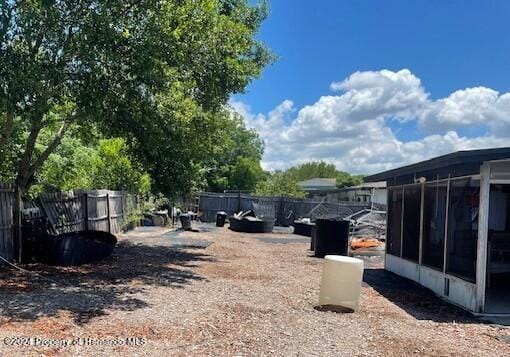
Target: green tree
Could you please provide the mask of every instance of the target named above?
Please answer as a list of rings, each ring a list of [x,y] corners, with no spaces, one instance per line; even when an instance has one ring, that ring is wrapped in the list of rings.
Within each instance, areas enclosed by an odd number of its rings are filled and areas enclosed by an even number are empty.
[[[307,162],[294,167],[289,168],[286,173],[290,174],[297,182],[302,181],[314,178],[335,178],[337,175],[337,170],[333,164],[329,164],[323,161],[316,162],[312,160],[311,162]]]
[[[217,145],[215,154],[211,155],[206,165],[207,169],[206,178],[208,190],[219,192],[230,189],[253,190],[258,182],[264,177],[260,164],[264,148],[263,143],[256,132],[245,127],[242,117],[237,114],[224,113],[222,131],[225,137],[220,141],[221,145]]]
[[[62,141],[70,127],[93,124],[107,137],[122,137],[154,178],[156,186],[163,192],[187,191],[196,184],[192,178],[200,169],[205,157],[215,148],[217,135],[216,112],[221,111],[231,94],[242,91],[271,59],[269,51],[253,37],[267,14],[265,2],[252,7],[247,0],[145,0],[135,1],[113,0],[62,0],[26,1],[11,0],[0,2],[0,121],[0,153],[11,160],[12,171],[4,174],[13,177],[23,191],[34,181],[34,177]],[[44,143],[40,135],[48,129],[54,133],[53,137]]]
[[[122,138],[104,139],[86,145],[78,136],[63,137],[61,145],[50,156],[36,176],[29,192],[35,196],[39,193],[45,191],[65,191],[75,189],[101,189],[124,190],[134,193],[147,194],[151,186],[151,181],[149,176],[130,154],[128,146]]]
[[[292,176],[287,173],[283,172],[277,172],[269,175],[270,176],[266,180],[259,183],[256,188],[256,192],[258,195],[273,196],[278,196],[291,197],[302,198],[306,196],[306,192],[303,191],[298,184],[298,183]]]
[[[132,192],[135,193],[148,194],[151,187],[151,180],[149,175],[142,170],[144,169],[132,159],[125,141],[121,138],[113,138],[115,139],[100,140],[98,147],[92,183],[92,187],[97,188],[105,188],[115,190]]]
[[[30,191],[32,195],[36,195],[41,192],[46,191],[66,191],[76,189],[89,189],[93,188],[93,181],[96,170],[96,164],[99,159],[97,149],[94,147],[84,145],[78,137],[65,137],[56,151],[52,153],[37,174],[34,181],[36,183],[31,187]]]
[[[359,185],[363,183],[363,176],[361,175],[352,175],[346,172],[341,172],[340,170],[337,175],[336,180],[336,184],[338,188],[348,187],[353,186]]]
[[[231,189],[242,190],[251,192],[255,190],[257,184],[260,182],[264,175],[264,173],[260,165],[260,162],[251,158],[239,157],[236,162],[234,166],[231,168],[228,179],[229,186]]]
[[[286,173],[290,175],[293,179],[299,182],[302,181],[314,178],[336,178],[336,184],[338,188],[353,186],[363,183],[363,175],[352,175],[346,172],[338,171],[334,165],[321,161],[316,162],[312,161],[287,169]]]

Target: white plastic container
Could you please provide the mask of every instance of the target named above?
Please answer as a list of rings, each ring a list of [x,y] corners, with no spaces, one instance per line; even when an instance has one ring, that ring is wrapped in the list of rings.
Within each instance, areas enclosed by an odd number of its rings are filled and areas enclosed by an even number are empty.
[[[319,305],[324,306],[341,308],[352,311],[358,311],[364,265],[362,260],[350,257],[333,255],[326,255],[324,259],[323,269],[320,290],[319,301]]]

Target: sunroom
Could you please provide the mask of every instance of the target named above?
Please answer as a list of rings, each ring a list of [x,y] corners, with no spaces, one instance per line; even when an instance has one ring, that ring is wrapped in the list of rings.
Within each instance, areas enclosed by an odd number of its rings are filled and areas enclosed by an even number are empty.
[[[415,281],[430,289],[443,298],[476,314],[510,314],[510,148],[499,148],[456,152],[429,160],[366,177],[367,182],[387,181],[388,190],[387,240],[385,260],[385,269]]]

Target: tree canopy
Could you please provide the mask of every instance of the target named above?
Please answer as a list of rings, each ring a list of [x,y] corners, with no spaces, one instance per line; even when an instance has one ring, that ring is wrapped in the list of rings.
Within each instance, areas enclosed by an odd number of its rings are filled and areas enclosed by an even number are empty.
[[[256,188],[256,192],[258,195],[271,196],[294,197],[298,198],[302,198],[306,196],[306,194],[301,188],[296,180],[292,176],[285,172],[277,172],[270,174],[266,180],[259,182]]]
[[[132,157],[125,142],[122,138],[102,139],[86,144],[81,138],[74,136],[65,136],[60,146],[52,153],[37,174],[29,192],[34,195],[44,191],[64,191],[76,189],[93,189],[108,188],[114,190],[123,190],[135,193],[147,195],[151,187],[151,180],[149,176],[143,169]]]
[[[310,161],[290,168],[285,171],[294,178],[293,179],[297,181],[302,181],[314,178],[335,178],[338,172],[333,164],[329,164],[323,161]]]
[[[352,175],[346,172],[339,171],[337,174],[336,179],[336,185],[338,188],[349,187],[359,185],[363,183],[363,175]]]
[[[217,147],[216,153],[212,155],[206,165],[207,169],[206,177],[207,183],[207,189],[211,191],[221,192],[225,190],[234,190],[253,191],[259,181],[263,179],[265,175],[260,165],[263,153],[263,143],[256,132],[245,127],[243,120],[238,114],[232,113],[230,117],[225,119],[223,127],[225,137]]]
[[[94,127],[105,137],[122,137],[129,150],[151,176],[157,189],[168,194],[188,191],[197,185],[197,178],[210,154],[215,152],[217,144],[225,135],[220,128],[227,115],[226,102],[233,93],[241,92],[253,78],[257,77],[272,58],[266,47],[254,38],[267,13],[266,3],[252,5],[246,0],[142,0],[136,1],[114,0],[57,0],[29,1],[11,0],[0,2],[0,140],[0,154],[9,161],[0,167],[2,176],[15,180],[22,189],[27,188],[73,127]]]
[[[363,175],[352,175],[346,172],[340,171],[336,169],[335,165],[327,163],[323,161],[310,161],[288,169],[286,171],[292,178],[298,182],[314,178],[335,178],[337,187],[342,188],[357,185],[363,183]]]

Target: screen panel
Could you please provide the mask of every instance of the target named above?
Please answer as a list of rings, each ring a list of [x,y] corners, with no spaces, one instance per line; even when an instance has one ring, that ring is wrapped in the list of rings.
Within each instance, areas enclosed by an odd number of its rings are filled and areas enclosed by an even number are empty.
[[[445,233],[447,193],[448,181],[438,181],[425,184],[424,193],[423,235],[422,248],[422,264],[442,271],[444,263],[444,247]]]
[[[446,272],[474,282],[476,279],[476,269],[478,230],[479,201],[480,191],[479,180],[465,179],[450,180],[448,219],[447,265]]]
[[[403,228],[402,253],[403,258],[413,261],[418,262],[419,258],[420,220],[421,222],[421,184],[416,185],[406,186],[404,188]]]
[[[401,249],[401,239],[402,205],[402,187],[398,187],[394,188],[388,188],[388,205],[387,220],[388,224],[387,229],[387,253],[396,256],[400,257]]]

